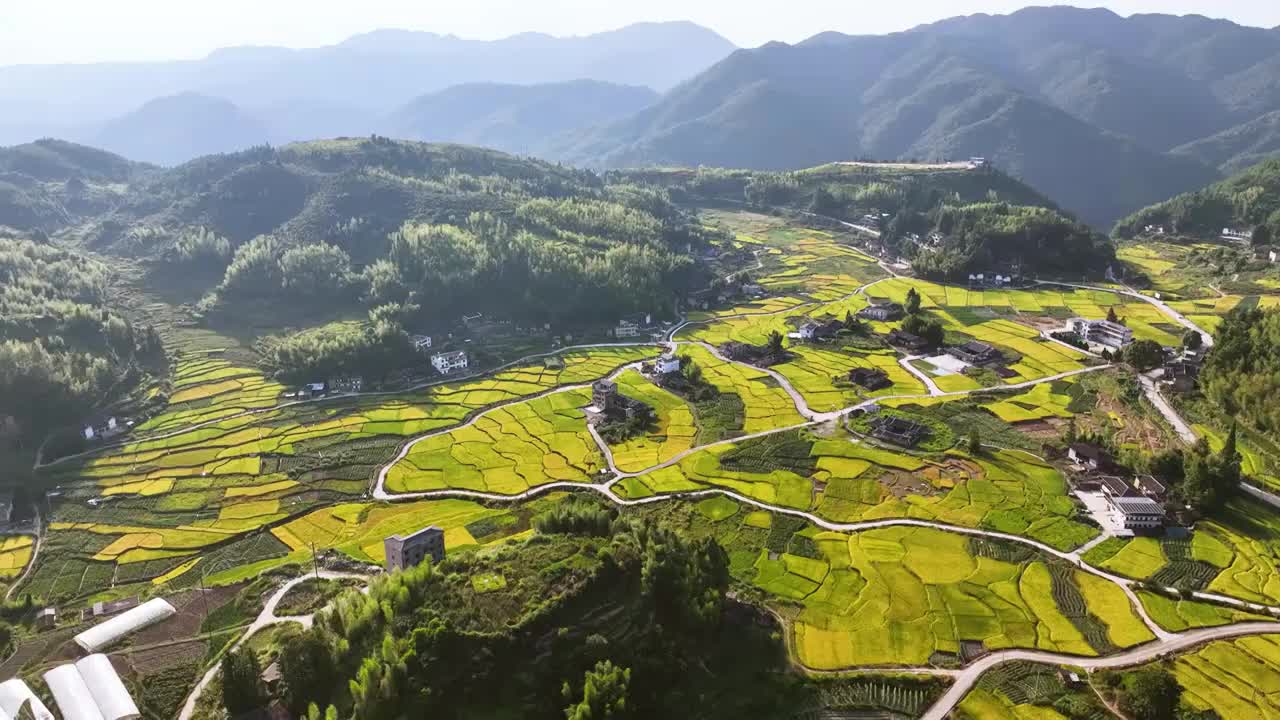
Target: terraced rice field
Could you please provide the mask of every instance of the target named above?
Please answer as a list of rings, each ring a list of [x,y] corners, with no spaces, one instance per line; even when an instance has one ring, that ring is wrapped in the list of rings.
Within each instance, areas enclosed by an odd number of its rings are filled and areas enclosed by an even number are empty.
[[[1040,420],[1048,417],[1069,418],[1074,414],[1067,409],[1074,398],[1068,393],[1073,382],[1069,380],[1036,385],[1022,393],[999,401],[984,404],[981,406],[1005,422],[1014,423]]]
[[[417,442],[405,458],[392,467],[386,478],[386,490],[396,493],[449,489],[462,489],[513,495],[553,482],[588,482],[605,463],[587,430],[583,408],[590,403],[590,390],[577,389],[552,394],[489,411],[467,426]]]
[[[30,560],[33,552],[34,540],[31,536],[20,535],[16,536],[6,536],[0,543],[0,581],[13,579],[21,574]]]
[[[1214,710],[1221,718],[1270,718],[1280,716],[1280,636],[1268,635],[1214,642],[1194,653],[1176,658],[1172,664],[1173,674],[1183,689],[1183,701],[1199,710]]]
[[[1271,620],[1266,617],[1207,603],[1190,600],[1180,600],[1140,590],[1138,596],[1152,620],[1165,630],[1176,632],[1197,628],[1214,627],[1241,622]]]
[[[1069,581],[1078,584],[1075,594],[1064,597],[1057,589],[1048,567],[1041,561],[1015,563],[971,554],[965,537],[926,528],[887,528],[854,534],[816,533],[813,538],[822,559],[799,563],[784,555],[777,561],[758,562],[756,584],[804,605],[794,620],[796,654],[805,665],[818,669],[870,665],[926,665],[935,653],[960,654],[962,642],[979,642],[986,649],[1022,647],[1093,656],[1112,646],[1126,647],[1152,638],[1116,587],[1112,593],[1078,571],[1067,570]],[[1091,616],[1099,626],[1087,637],[1067,613]],[[1074,604],[1067,598],[1083,596],[1084,607],[1060,607],[1060,603]]]
[[[742,445],[721,445],[696,452],[672,466],[629,479],[617,488],[622,495],[635,498],[720,486],[767,503],[811,511],[830,521],[845,522],[907,517],[1028,536],[1067,551],[1095,537],[1098,530],[1074,520],[1076,508],[1066,491],[1065,481],[1056,470],[1029,455],[1013,451],[999,451],[975,459],[955,450],[936,460],[879,449],[844,439],[818,439],[797,445],[784,436],[770,436],[776,446],[756,450],[763,442],[751,441],[750,458],[742,459]]]

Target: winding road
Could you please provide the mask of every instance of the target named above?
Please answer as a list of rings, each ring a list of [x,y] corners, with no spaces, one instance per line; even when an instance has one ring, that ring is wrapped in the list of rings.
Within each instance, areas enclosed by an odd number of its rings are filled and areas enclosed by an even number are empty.
[[[620,481],[676,465],[691,455],[713,447],[789,431],[831,421],[884,400],[937,398],[1016,390],[1113,367],[1107,363],[1025,382],[973,390],[943,392],[929,376],[910,364],[911,357],[898,362],[925,385],[929,393],[878,398],[835,411],[816,412],[783,374],[770,368],[749,367],[770,375],[786,393],[805,422],[695,447],[638,472],[620,472],[610,449],[593,427],[588,429],[608,466],[609,478],[598,483],[553,482],[513,495],[457,489],[396,493],[386,491],[386,478],[393,467],[404,460],[418,443],[473,425],[488,414],[509,405],[590,387],[590,383],[559,387],[489,407],[461,424],[431,431],[404,442],[394,459],[379,468],[370,493],[377,500],[400,501],[435,498],[458,498],[496,502],[517,502],[558,490],[594,491],[618,506],[640,506],[677,499],[723,496],[758,509],[799,518],[825,530],[850,533],[888,527],[920,527],[1017,543],[1076,565],[1079,569],[1120,586],[1136,614],[1155,636],[1155,641],[1100,659],[1030,650],[1006,650],[988,655],[959,670],[907,669],[901,671],[947,675],[955,682],[924,716],[927,720],[943,720],[986,671],[1000,664],[1017,660],[1078,666],[1091,670],[1140,664],[1214,640],[1266,633],[1280,633],[1280,623],[1253,622],[1175,633],[1164,630],[1150,617],[1134,591],[1137,583],[1083,562],[1083,554],[1105,538],[1105,534],[1074,550],[1064,551],[1022,536],[922,520],[899,518],[849,523],[832,522],[808,511],[773,505],[721,487],[635,498],[621,498],[613,489]],[[149,440],[170,438],[233,418],[263,413],[299,405],[359,397],[396,395],[491,374],[533,360],[582,349],[652,345],[640,342],[583,344],[527,356],[488,371],[421,384],[408,389],[293,402],[253,410],[142,439]],[[675,336],[685,327],[730,319],[795,313],[800,308],[830,303],[814,301],[770,312],[736,314],[679,323],[668,332],[666,342],[674,352],[681,344],[698,345],[723,362],[733,362],[712,345],[697,340],[677,341]],[[290,581],[275,592],[232,649],[240,646],[256,632],[277,622],[296,622],[308,627],[314,616],[282,617],[275,615],[279,602],[293,587],[312,576],[308,575]],[[1151,304],[1183,326],[1200,332],[1209,348],[1213,337],[1163,302],[1134,291],[1039,280],[1037,284],[1103,291],[1133,297]],[[1194,433],[1156,391],[1152,401],[1184,440],[1194,442]],[[1198,599],[1265,613],[1280,613],[1279,609],[1207,593],[1194,593]],[[216,664],[203,676],[185,702],[178,720],[190,720],[197,700],[219,669]],[[861,286],[841,299],[849,299],[890,278],[883,278]],[[852,230],[878,236],[875,230],[837,220]],[[633,362],[612,372],[611,379],[640,364]],[[1255,494],[1261,493],[1280,508],[1280,498],[1246,487]],[[321,571],[321,578],[361,577]],[[67,456],[37,467],[48,467],[80,456]],[[1143,378],[1149,398],[1155,384]],[[900,671],[892,668],[870,668],[879,671]],[[892,277],[898,274],[881,263]],[[98,447],[86,454],[101,452],[105,447]]]
[[[242,635],[226,652],[230,652],[239,648],[256,633],[266,627],[283,622],[296,622],[310,629],[315,614],[301,616],[276,616],[275,611],[283,597],[298,584],[314,578],[316,574],[308,573],[302,576],[291,579],[274,592],[270,598],[265,602],[262,610],[252,623],[246,627]],[[220,663],[215,663],[205,673],[187,697],[177,720],[190,720],[200,697],[212,680],[220,670]],[[321,579],[338,579],[349,578],[367,580],[367,576],[358,574],[321,570],[318,574]]]

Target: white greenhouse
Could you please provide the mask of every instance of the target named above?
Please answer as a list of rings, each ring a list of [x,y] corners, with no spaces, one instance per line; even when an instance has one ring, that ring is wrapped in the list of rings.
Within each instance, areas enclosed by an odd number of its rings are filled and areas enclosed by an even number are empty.
[[[155,598],[74,636],[75,642],[87,652],[93,653],[110,646],[127,635],[173,616],[176,612],[173,606],[162,598]]]
[[[30,703],[29,709],[31,717],[35,720],[54,720],[54,716],[23,680],[16,678],[12,678],[0,684],[0,718],[7,720],[18,717],[24,705]]]
[[[95,654],[83,658],[75,663],[58,666],[43,675],[64,720],[136,720],[142,716],[120,677],[105,655]]]

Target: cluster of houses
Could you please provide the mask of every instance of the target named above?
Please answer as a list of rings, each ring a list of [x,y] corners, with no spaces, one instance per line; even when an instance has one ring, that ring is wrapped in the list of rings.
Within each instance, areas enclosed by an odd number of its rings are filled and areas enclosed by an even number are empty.
[[[1231,228],[1222,228],[1221,237],[1228,240],[1248,242],[1252,240],[1253,234],[1253,230],[1246,230]]]
[[[305,384],[301,388],[283,394],[284,399],[313,399],[339,395],[363,393],[364,387],[363,377],[358,375],[345,375],[332,377],[326,381],[318,381]]]
[[[1104,449],[1089,443],[1074,443],[1068,449],[1068,457],[1080,473],[1075,482],[1076,489],[1084,491],[1100,491],[1125,530],[1139,532],[1149,532],[1163,529],[1166,517],[1164,507],[1168,492],[1167,487],[1153,476],[1147,475],[1128,476],[1122,475],[1124,471]]]
[[[1163,367],[1160,379],[1163,385],[1174,392],[1183,393],[1190,392],[1195,389],[1203,364],[1204,359],[1201,353],[1195,350],[1166,348],[1166,355],[1167,359]]]

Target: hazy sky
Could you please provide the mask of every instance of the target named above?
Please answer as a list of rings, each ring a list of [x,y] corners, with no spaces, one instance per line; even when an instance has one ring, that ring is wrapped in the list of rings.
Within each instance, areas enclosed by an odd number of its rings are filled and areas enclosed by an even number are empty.
[[[0,0],[0,64],[198,58],[215,48],[238,45],[275,45],[305,47],[331,44],[353,34],[383,27],[417,29],[487,39],[532,30],[561,35],[584,34],[618,27],[635,21],[686,19],[711,27],[741,46],[755,46],[771,40],[794,42],[828,29],[857,34],[890,32],[954,15],[980,12],[1005,13],[1035,2],[1010,0],[731,0],[205,0]],[[1280,26],[1280,0],[1115,0],[1104,2],[1069,2],[1086,7],[1104,4],[1119,13],[1158,12],[1180,14],[1197,13],[1263,27]]]

